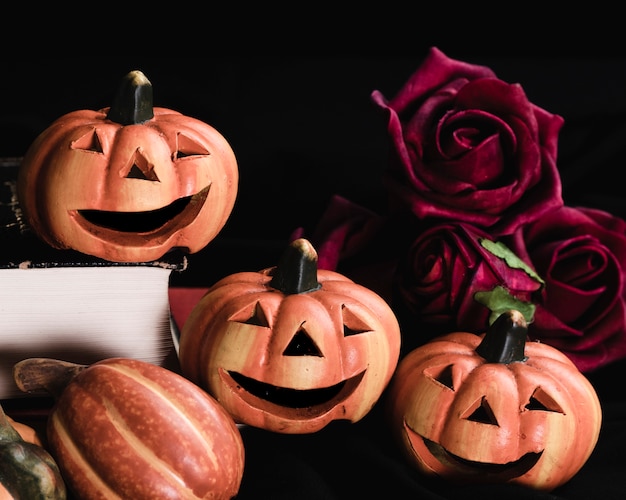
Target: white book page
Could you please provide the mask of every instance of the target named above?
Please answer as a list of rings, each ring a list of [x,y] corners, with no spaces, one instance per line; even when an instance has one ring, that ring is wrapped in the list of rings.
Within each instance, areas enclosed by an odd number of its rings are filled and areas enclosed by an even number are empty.
[[[160,364],[173,348],[170,320],[168,286],[171,270],[160,267],[140,266],[108,266],[104,267],[74,267],[27,269],[5,269],[0,271],[0,398],[14,397],[11,392],[20,393],[12,379],[12,367],[16,362],[29,357],[49,357],[87,364],[109,357],[129,357]]]

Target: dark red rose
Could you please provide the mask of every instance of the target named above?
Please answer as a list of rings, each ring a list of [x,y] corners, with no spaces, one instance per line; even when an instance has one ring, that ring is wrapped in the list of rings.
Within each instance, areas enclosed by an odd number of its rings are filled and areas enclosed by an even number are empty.
[[[318,256],[318,268],[322,269],[337,270],[340,261],[350,257],[364,250],[378,233],[384,223],[384,218],[367,209],[336,194],[331,199],[315,228],[314,233],[307,237],[316,249]],[[304,236],[303,228],[298,228],[291,236],[291,241]]]
[[[509,84],[497,78],[492,69],[451,59],[436,48],[432,48],[423,63],[408,80],[398,94],[389,101],[377,90],[372,93],[373,102],[388,112],[388,132],[391,141],[392,153],[385,180],[390,194],[390,206],[393,211],[411,211],[418,219],[437,218],[468,223],[488,230],[493,237],[512,233],[518,227],[533,221],[563,204],[560,178],[556,165],[558,135],[564,120],[530,103],[520,84]]]
[[[621,219],[598,209],[562,207],[515,233],[509,246],[521,257],[527,259],[546,282],[542,301],[536,305],[535,320],[529,326],[529,337],[557,348],[563,352],[576,364],[580,371],[588,372],[626,356],[626,291],[625,287],[626,265],[626,223]]]
[[[482,334],[487,329],[491,321],[503,311],[512,308],[519,310],[528,318],[533,315],[535,295],[541,290],[543,283],[540,277],[505,246],[492,240],[484,231],[466,224],[447,223],[435,226],[419,234],[405,256],[400,259],[394,278],[393,303],[403,324],[403,335],[408,345],[417,345],[433,336],[454,331],[465,331]]]
[[[354,203],[338,195],[333,196],[311,235],[305,235],[304,228],[297,228],[290,237],[291,241],[301,237],[307,237],[316,249],[318,256],[318,268],[337,271],[378,293],[388,301],[391,296],[391,277],[396,264],[399,245],[389,220],[358,204]]]

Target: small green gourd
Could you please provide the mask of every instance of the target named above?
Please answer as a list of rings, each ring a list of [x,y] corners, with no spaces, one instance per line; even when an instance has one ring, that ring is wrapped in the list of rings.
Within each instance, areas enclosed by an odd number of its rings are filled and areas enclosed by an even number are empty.
[[[19,433],[11,424],[0,405],[0,483],[6,491],[0,491],[0,499],[9,498],[20,500],[65,500],[67,496],[65,484],[55,460],[44,448],[36,444],[23,440]],[[11,496],[5,497],[7,491]]]

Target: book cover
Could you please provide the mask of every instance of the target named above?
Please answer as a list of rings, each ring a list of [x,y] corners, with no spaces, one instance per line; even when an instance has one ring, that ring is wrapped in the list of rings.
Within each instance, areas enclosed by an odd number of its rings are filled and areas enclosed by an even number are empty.
[[[172,322],[168,290],[171,273],[186,270],[187,258],[182,252],[170,252],[156,261],[132,263],[112,262],[71,250],[58,250],[41,241],[22,218],[16,191],[16,182],[19,159],[4,159],[0,165],[0,400],[25,396],[14,383],[11,370],[16,362],[29,357],[50,357],[86,364],[110,357],[130,357],[165,366],[171,362],[174,345],[175,326]]]

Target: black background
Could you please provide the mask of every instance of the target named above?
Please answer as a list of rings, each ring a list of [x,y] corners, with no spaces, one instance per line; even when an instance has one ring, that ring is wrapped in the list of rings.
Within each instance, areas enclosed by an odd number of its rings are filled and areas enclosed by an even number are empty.
[[[169,108],[210,123],[228,139],[239,161],[240,183],[236,207],[222,232],[204,250],[191,256],[188,271],[174,278],[174,285],[207,286],[228,273],[274,265],[292,231],[298,227],[313,228],[332,194],[340,194],[373,210],[383,210],[384,200],[380,178],[385,165],[387,142],[385,117],[371,104],[370,95],[374,89],[391,98],[421,62],[429,46],[419,44],[409,55],[252,56],[177,58],[116,58],[20,59],[5,63],[0,105],[0,156],[22,156],[32,140],[57,117],[77,109],[98,109],[109,105],[120,80],[131,69],[141,69],[154,85],[154,105]],[[426,479],[406,467],[380,427],[377,408],[358,425],[333,425],[314,436],[275,436],[255,429],[244,429],[248,461],[240,498],[332,499],[365,497],[406,498],[570,498],[622,498],[626,487],[626,397],[623,385],[624,362],[619,362],[590,375],[603,402],[604,420],[600,441],[589,461],[573,480],[549,495],[507,485],[466,488]],[[566,120],[560,135],[558,161],[566,204],[598,207],[626,217],[623,176],[626,154],[626,55],[616,50],[576,50],[564,43],[551,50],[480,50],[468,45],[438,45],[448,56],[491,67],[503,81],[520,83],[532,102]]]
[[[57,117],[77,109],[98,109],[109,105],[121,79],[131,69],[141,69],[153,84],[155,106],[167,107],[211,124],[227,138],[238,159],[240,179],[237,202],[224,229],[199,255],[191,259],[189,272],[175,278],[176,284],[201,286],[231,272],[272,265],[293,230],[298,227],[313,228],[332,194],[339,194],[376,211],[384,210],[384,195],[380,183],[387,148],[386,119],[372,103],[369,94],[377,89],[390,99],[422,61],[428,47],[420,47],[413,55],[389,56],[222,57],[194,59],[159,58],[39,59],[12,61],[6,68],[0,102],[0,156],[22,156],[31,141]],[[560,135],[558,160],[566,203],[600,207],[623,217],[626,213],[621,176],[626,149],[626,57],[612,53],[576,55],[576,50],[547,50],[543,53],[514,51],[509,56],[493,49],[474,53],[467,47],[446,50],[447,56],[491,67],[502,80],[522,85],[531,102],[566,119]]]

